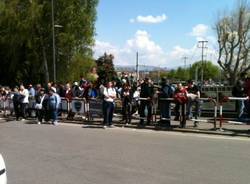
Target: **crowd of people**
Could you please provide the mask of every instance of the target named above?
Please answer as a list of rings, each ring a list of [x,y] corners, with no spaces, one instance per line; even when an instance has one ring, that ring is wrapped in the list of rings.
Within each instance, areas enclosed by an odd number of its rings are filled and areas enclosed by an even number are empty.
[[[31,84],[26,87],[23,85],[16,87],[12,90],[6,86],[6,88],[2,87],[0,91],[0,99],[5,99],[10,98],[13,100],[14,110],[16,120],[25,120],[34,110],[36,111],[37,123],[40,124],[45,121],[58,125],[58,112],[62,97],[66,98],[70,103],[73,98],[82,98],[89,99],[98,98],[103,100],[102,110],[103,112],[103,124],[105,128],[113,126],[113,116],[116,104],[115,103],[116,98],[122,100],[122,120],[127,124],[131,123],[132,114],[137,113],[140,115],[140,120],[138,126],[144,126],[150,124],[152,120],[152,107],[156,99],[159,99],[160,120],[160,124],[169,126],[171,118],[171,109],[170,105],[171,101],[167,98],[173,98],[176,104],[174,110],[176,120],[181,120],[181,126],[184,127],[185,123],[184,119],[179,118],[184,116],[191,119],[192,113],[191,107],[195,105],[194,117],[197,118],[200,112],[200,106],[199,102],[200,92],[199,88],[191,80],[187,82],[188,86],[184,86],[180,83],[176,85],[170,84],[166,78],[162,78],[160,86],[155,86],[149,78],[139,81],[133,81],[129,76],[124,71],[118,81],[108,81],[107,84],[99,84],[85,80],[82,76],[79,82],[67,83],[64,85],[50,82],[43,86],[40,83],[34,86]],[[75,114],[70,110],[68,113],[68,119],[72,119]],[[34,101],[32,108],[28,108],[31,100]],[[179,114],[181,110],[183,114]]]

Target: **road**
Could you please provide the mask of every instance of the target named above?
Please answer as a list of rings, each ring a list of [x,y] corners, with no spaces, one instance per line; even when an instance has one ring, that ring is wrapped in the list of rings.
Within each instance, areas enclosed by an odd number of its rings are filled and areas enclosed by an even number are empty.
[[[24,122],[2,122],[0,125],[0,152],[4,156],[7,168],[8,184],[43,184],[47,183],[52,184],[119,184],[213,184],[217,183],[224,184],[241,184],[250,182],[250,138],[239,138],[205,135],[179,133],[144,130],[137,130],[121,128],[106,129],[94,128],[83,128],[78,125],[72,125],[62,124],[57,126],[49,125],[41,125],[31,124]]]

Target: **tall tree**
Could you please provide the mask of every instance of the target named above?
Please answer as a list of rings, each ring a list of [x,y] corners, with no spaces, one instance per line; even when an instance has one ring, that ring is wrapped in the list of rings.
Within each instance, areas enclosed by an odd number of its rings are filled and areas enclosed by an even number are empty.
[[[249,4],[245,1],[240,1],[237,7],[231,12],[227,15],[220,17],[216,24],[216,29],[218,40],[219,48],[219,52],[218,63],[223,70],[226,75],[225,77],[229,80],[230,84],[234,84],[241,74],[247,72],[250,68],[250,61],[249,63],[250,55],[250,38],[249,40],[250,34],[250,8]]]
[[[97,71],[99,78],[99,83],[105,84],[109,81],[116,80],[117,76],[117,74],[116,74],[113,62],[114,56],[112,54],[108,54],[104,53],[104,55],[100,57],[96,60],[97,67]]]
[[[0,73],[0,83],[9,85],[17,83],[21,81],[28,83],[44,82],[49,80],[53,73],[52,56],[52,43],[51,0],[13,0],[9,1],[0,1],[0,54],[1,62]],[[78,70],[84,67],[89,61],[93,62],[92,55],[92,47],[94,43],[94,38],[95,30],[94,25],[96,18],[96,6],[99,0],[55,0],[54,9],[55,25],[61,25],[55,27],[56,53],[57,58],[56,62],[57,74],[57,79],[63,81],[74,77]],[[78,68],[68,67],[72,65],[80,66]],[[79,56],[80,55],[82,59],[75,59]]]

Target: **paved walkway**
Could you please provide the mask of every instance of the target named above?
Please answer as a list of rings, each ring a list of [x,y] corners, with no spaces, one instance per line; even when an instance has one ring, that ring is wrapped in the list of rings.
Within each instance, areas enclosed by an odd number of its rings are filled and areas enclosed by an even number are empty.
[[[244,123],[235,121],[229,119],[224,121],[223,125],[222,123],[222,128],[219,128],[219,121],[217,121],[216,127],[218,128],[214,129],[214,125],[212,121],[210,122],[212,123],[203,122],[199,122],[197,127],[194,127],[194,123],[190,120],[187,120],[186,127],[187,128],[179,128],[180,123],[177,121],[171,121],[171,126],[162,126],[161,124],[157,123],[152,123],[151,125],[147,125],[143,127],[138,127],[138,124],[139,120],[132,120],[132,123],[127,125],[123,122],[122,122],[120,117],[114,117],[114,125],[118,127],[149,129],[159,131],[173,131],[191,133],[195,133],[212,134],[217,135],[236,136],[240,136],[249,137],[250,139],[250,121]],[[71,120],[61,119],[59,122],[67,123],[82,124],[86,127],[89,127],[98,128],[102,127],[102,119],[98,118],[96,118],[92,121],[90,122],[78,116],[73,120]],[[0,114],[0,123],[3,122],[1,123],[8,121],[13,121],[16,119],[13,117],[5,117],[4,118],[2,114]],[[36,123],[35,119],[29,119],[30,123]]]

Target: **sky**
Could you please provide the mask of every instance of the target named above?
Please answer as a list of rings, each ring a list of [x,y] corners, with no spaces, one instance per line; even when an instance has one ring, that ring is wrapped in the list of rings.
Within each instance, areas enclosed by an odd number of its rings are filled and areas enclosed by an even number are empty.
[[[135,65],[136,59],[136,52],[138,52],[139,58],[139,65],[144,65],[171,68],[184,66],[184,57],[188,57],[186,61],[186,67],[196,61],[201,59],[201,49],[197,41],[207,40],[205,52],[205,59],[210,60],[216,63],[217,53],[217,41],[214,26],[218,16],[234,8],[237,4],[238,0],[100,0],[97,9],[96,34],[95,38],[94,55],[95,58],[102,56],[104,52],[114,55],[114,65]]]

